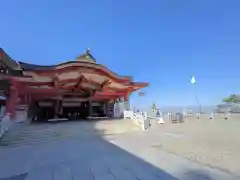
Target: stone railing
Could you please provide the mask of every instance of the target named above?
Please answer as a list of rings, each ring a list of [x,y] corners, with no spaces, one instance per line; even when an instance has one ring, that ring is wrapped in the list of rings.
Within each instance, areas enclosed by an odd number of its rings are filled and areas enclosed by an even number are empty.
[[[161,112],[162,111],[150,111],[152,112],[148,112],[147,116],[149,119],[155,123],[162,124],[164,124],[164,120],[163,115]]]
[[[147,119],[147,115],[146,111],[145,113],[134,113],[133,111],[129,110],[124,110],[124,119],[130,119],[132,120],[144,130],[148,129],[150,127],[150,123],[148,117]]]
[[[8,114],[6,114],[0,121],[0,139],[6,131],[7,131],[11,124],[10,118]]]
[[[132,112],[134,111],[128,110],[124,110],[124,119],[131,119],[134,113]]]
[[[147,116],[149,119],[154,120],[158,123],[160,124],[164,124],[164,121],[162,116],[158,117],[151,116]]]

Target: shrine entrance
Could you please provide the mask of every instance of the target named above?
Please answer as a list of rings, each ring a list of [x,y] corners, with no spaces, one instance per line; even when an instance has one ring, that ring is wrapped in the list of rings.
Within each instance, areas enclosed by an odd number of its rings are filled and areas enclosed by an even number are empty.
[[[55,114],[54,109],[53,107],[39,107],[38,115],[37,113],[36,116],[34,117],[35,119],[33,120],[37,121],[35,120],[40,121],[45,121],[45,120],[54,118]]]
[[[89,117],[108,117],[108,102],[93,102],[89,101],[75,102],[70,102],[62,101],[58,102],[55,100],[44,100],[33,103],[30,107],[29,105],[29,113],[28,113],[32,120],[33,121],[47,121],[50,119],[59,119],[74,120],[89,119]]]
[[[46,120],[54,118],[55,114],[54,102],[52,101],[37,101],[29,105],[28,112],[28,117],[33,121],[46,121]]]
[[[32,121],[47,121],[50,119],[63,118],[69,120],[73,120],[86,119],[89,114],[89,103],[87,102],[60,102],[60,104],[57,103],[56,100],[49,100],[47,101],[42,101],[36,102],[30,106],[29,111],[29,116],[31,117]]]
[[[89,116],[89,103],[87,102],[82,102],[70,103],[64,102],[62,105],[62,112],[61,116],[64,118],[66,118],[70,120],[74,120],[85,119]]]

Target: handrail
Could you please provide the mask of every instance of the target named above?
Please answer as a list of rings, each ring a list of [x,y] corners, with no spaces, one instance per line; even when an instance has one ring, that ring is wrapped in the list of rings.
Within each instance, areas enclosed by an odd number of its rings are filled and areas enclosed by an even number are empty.
[[[146,113],[134,113],[133,111],[125,110],[124,111],[124,119],[132,119],[137,125],[141,126],[142,129],[145,130],[149,127],[146,125],[148,123],[144,122],[147,120]]]
[[[8,129],[10,125],[10,119],[9,114],[7,114],[1,119],[0,124],[0,139],[3,135]]]
[[[150,119],[153,119],[157,121],[157,123],[164,124],[164,121],[162,116],[158,117],[150,116],[146,116]]]

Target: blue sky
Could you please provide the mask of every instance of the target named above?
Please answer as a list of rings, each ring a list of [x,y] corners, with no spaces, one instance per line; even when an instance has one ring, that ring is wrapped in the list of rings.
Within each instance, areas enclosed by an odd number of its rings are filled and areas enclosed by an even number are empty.
[[[114,71],[123,75],[132,75],[135,81],[145,81],[150,83],[149,87],[143,90],[147,97],[138,97],[136,92],[131,99],[132,103],[141,106],[146,106],[154,102],[161,106],[196,105],[194,92],[197,92],[202,105],[213,105],[219,103],[221,99],[231,93],[239,93],[240,87],[240,73],[239,69],[240,63],[240,0],[144,0],[140,1],[134,0],[129,1],[125,0],[89,0],[85,1],[77,0],[43,0],[39,1],[25,0],[8,0],[1,2],[0,20],[1,24],[0,33],[0,45],[13,59],[38,64],[53,64],[73,59],[84,51],[87,47],[91,48],[93,55],[97,58],[97,62],[107,66]],[[195,75],[197,83],[196,88],[190,84],[190,75]]]

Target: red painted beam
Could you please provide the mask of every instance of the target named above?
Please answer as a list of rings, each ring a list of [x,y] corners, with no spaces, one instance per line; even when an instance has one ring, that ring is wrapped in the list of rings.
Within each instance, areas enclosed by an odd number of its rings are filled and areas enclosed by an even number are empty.
[[[30,86],[53,86],[53,82],[21,82],[25,85]]]
[[[42,96],[49,95],[56,95],[58,94],[55,89],[27,89],[26,93],[32,94],[38,96],[44,95]],[[95,96],[123,96],[127,93],[125,92],[97,92],[99,91],[95,92]],[[59,95],[72,94],[80,95],[82,93],[74,92],[74,93],[70,91],[66,91],[62,92],[60,90]]]
[[[104,91],[110,90],[121,91],[127,91],[132,92],[137,90],[148,85],[148,83],[132,83],[132,86],[128,87],[124,89],[115,88],[113,87],[109,87],[109,81],[106,81],[102,84],[99,83],[92,80],[89,80],[84,77],[83,76],[81,82],[83,83],[88,83],[92,85],[97,87],[97,89],[101,89]],[[58,85],[60,89],[63,89],[70,90],[75,88],[76,89],[75,85],[71,86],[64,87],[64,84],[69,83],[75,83],[77,84],[79,80],[79,76],[78,78],[67,79],[63,80],[58,80]],[[35,86],[41,86],[45,85],[49,86],[54,87],[54,81],[52,82],[21,82],[21,85],[30,86],[28,87]],[[81,83],[80,82],[79,87],[81,86]],[[17,80],[13,80],[16,82],[17,82]],[[31,89],[30,87],[29,89]]]
[[[50,70],[24,70],[27,72],[32,72],[36,73],[40,75],[45,75],[49,77],[52,74],[60,73],[59,74],[66,72],[79,71],[86,73],[98,74],[102,76],[106,76],[112,78],[110,79],[114,79],[114,81],[122,83],[126,82],[130,82],[131,81],[131,77],[118,77],[114,74],[116,73],[111,72],[106,68],[105,67],[102,69],[100,68],[88,67],[78,64],[80,65],[71,66],[60,68],[57,69],[57,68]]]
[[[79,84],[84,83],[88,83],[93,85],[96,86],[100,87],[102,85],[92,80],[89,80],[84,77],[77,77],[78,78],[73,78],[61,80],[58,80],[59,86],[62,86],[68,83],[75,83],[77,84],[80,78],[81,78],[81,83]],[[55,84],[53,83],[57,80],[52,79],[54,80],[51,82],[26,82],[25,84],[29,85],[30,86],[43,86],[45,85],[53,87],[52,86]]]
[[[110,87],[103,89],[103,91],[101,92],[110,94],[119,93],[124,93],[131,92],[132,90],[132,88],[121,89],[117,88]],[[42,93],[55,92],[56,94],[56,89],[54,88],[45,88],[41,89],[37,88],[26,87],[25,90],[27,92],[32,93],[30,92]],[[70,91],[75,88],[74,84],[73,86],[59,86],[59,89],[62,90]],[[80,89],[85,89],[91,91],[92,89],[88,87],[81,87],[80,85],[79,89],[82,90]],[[114,92],[108,92],[110,91],[116,91]]]
[[[32,94],[36,93],[41,94],[41,93],[46,94],[44,93],[49,94],[49,93],[52,94],[57,94],[56,90],[52,88],[50,89],[43,89],[31,88],[27,88],[26,87],[25,92]]]
[[[143,82],[131,82],[131,86],[133,86],[137,88],[138,89],[143,88],[149,86],[149,83]]]
[[[94,95],[99,96],[97,95],[104,96],[123,96],[126,94],[122,92],[96,92],[96,94]]]
[[[119,98],[119,96],[115,96],[111,95],[113,96],[108,96],[104,95],[103,97],[103,95],[101,96],[97,95],[99,96],[93,96],[89,98],[92,100],[96,100],[94,99],[103,100],[114,100],[118,98]],[[54,98],[55,96],[50,94],[46,95],[47,94],[35,95],[37,94],[32,94],[32,99],[36,101],[39,100],[47,98]],[[82,98],[80,97],[75,97],[78,98]]]

